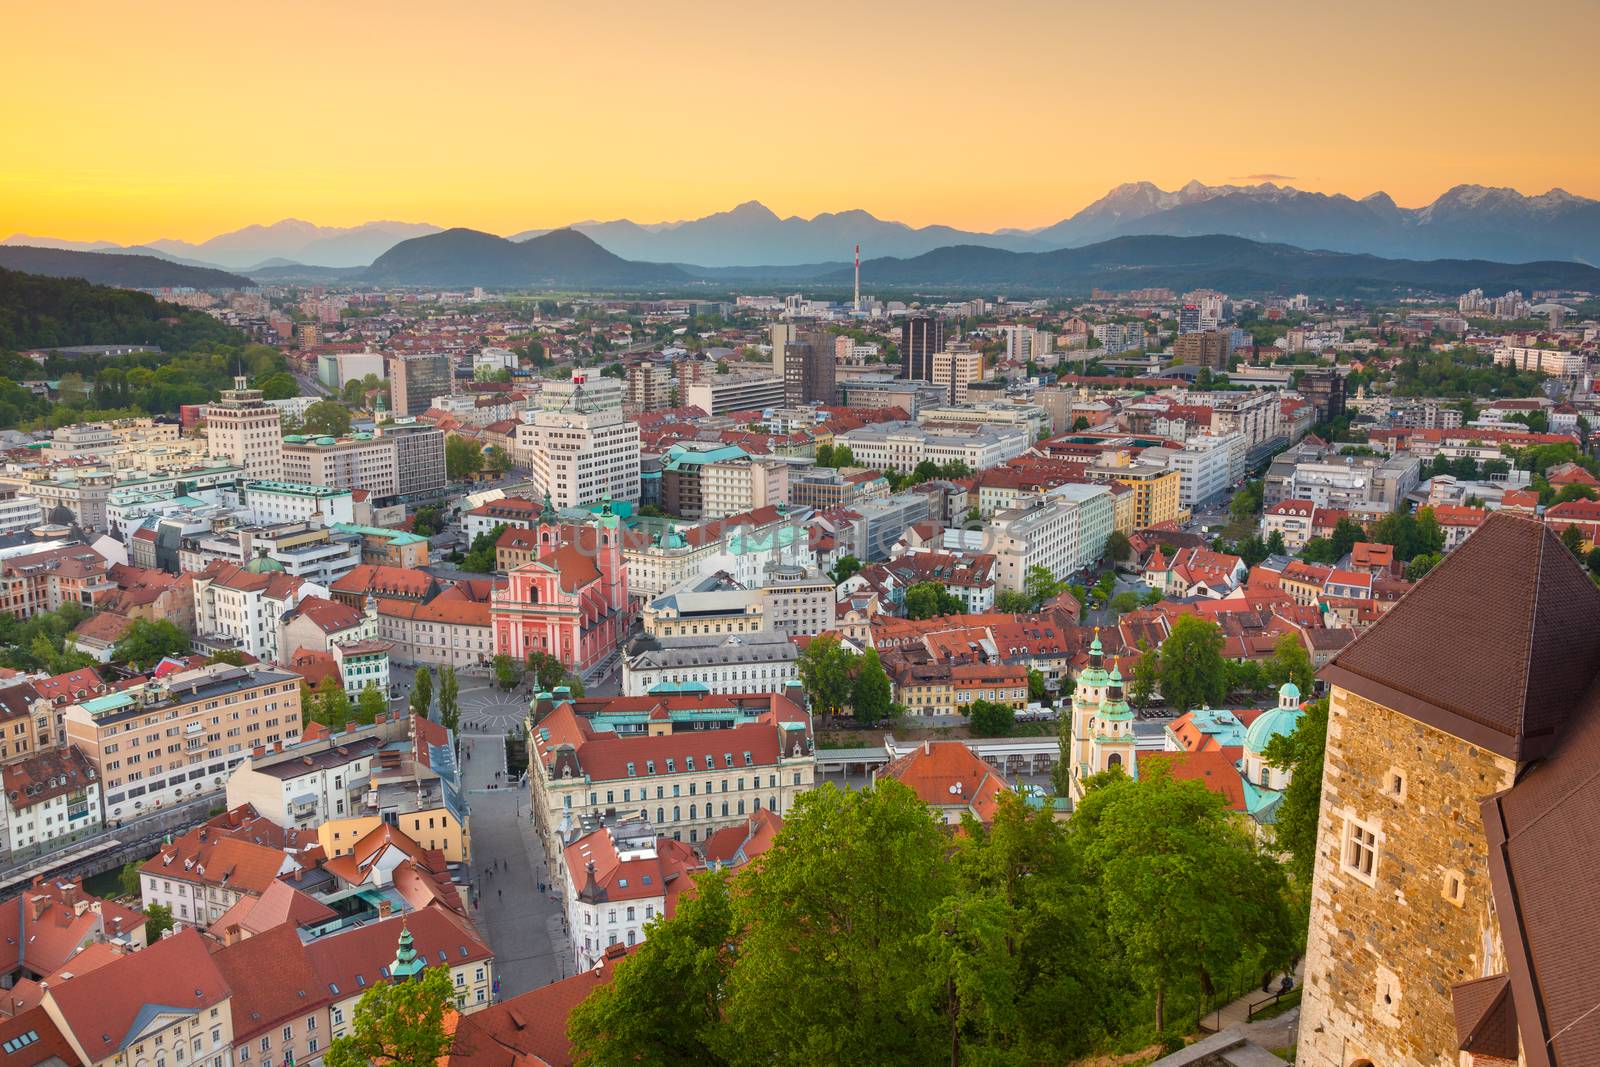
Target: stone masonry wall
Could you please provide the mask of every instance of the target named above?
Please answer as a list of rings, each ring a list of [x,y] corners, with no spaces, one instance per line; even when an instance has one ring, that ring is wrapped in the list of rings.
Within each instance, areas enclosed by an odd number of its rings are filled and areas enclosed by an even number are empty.
[[[1336,687],[1332,695],[1297,1063],[1311,1067],[1347,1067],[1367,1061],[1382,1067],[1443,1067],[1460,1063],[1449,993],[1453,984],[1503,970],[1503,951],[1493,910],[1479,801],[1513,783],[1514,763],[1395,711]],[[1345,867],[1349,820],[1359,820],[1378,836],[1372,885]]]

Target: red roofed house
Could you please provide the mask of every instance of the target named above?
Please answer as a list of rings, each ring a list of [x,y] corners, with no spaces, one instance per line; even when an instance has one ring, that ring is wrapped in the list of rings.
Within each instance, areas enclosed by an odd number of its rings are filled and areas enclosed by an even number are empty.
[[[552,655],[581,675],[589,675],[616,654],[629,626],[627,570],[622,553],[622,533],[618,519],[605,508],[595,526],[561,527],[551,514],[537,526],[538,558],[511,571],[506,585],[493,590],[490,609],[494,654],[504,654],[519,662],[535,651]]]
[[[574,1061],[566,1023],[571,1011],[598,987],[612,980],[616,963],[625,959],[628,951],[620,944],[608,948],[597,966],[458,1019],[451,1050],[440,1062],[440,1067],[572,1067]]]
[[[1566,462],[1551,468],[1546,475],[1546,479],[1551,486],[1558,491],[1568,485],[1580,485],[1600,490],[1600,481],[1586,469],[1574,462]]]
[[[937,812],[946,826],[960,826],[964,816],[969,815],[986,825],[991,823],[1002,796],[1010,791],[999,774],[961,741],[924,741],[920,746],[892,761],[875,773],[874,779],[887,778],[900,782],[913,790],[921,800]]]
[[[1444,547],[1446,552],[1454,550],[1474,531],[1483,524],[1489,513],[1485,508],[1459,505],[1434,505],[1432,511],[1444,534],[1445,542]]]
[[[134,951],[145,945],[145,914],[84,892],[80,881],[36,878],[0,908],[0,943],[4,943],[6,955],[0,963],[0,980],[9,988],[22,980],[36,980],[62,969],[90,946],[104,942]],[[0,1015],[16,1014],[9,1002],[0,1004]]]
[[[1600,501],[1581,499],[1575,499],[1549,506],[1544,512],[1544,522],[1560,535],[1568,526],[1576,527],[1582,536],[1585,550],[1591,549],[1600,543]]]
[[[635,945],[644,939],[646,924],[659,915],[672,916],[679,894],[692,887],[691,872],[703,866],[693,850],[683,842],[659,835],[649,821],[608,824],[573,841],[565,850],[567,920],[575,968],[585,971],[598,963],[611,945]]]
[[[186,929],[125,958],[49,987],[41,1004],[86,1067],[165,1062],[157,1049],[188,1050],[197,1041],[200,1049],[190,1056],[195,1065],[231,1059],[233,1025],[228,985],[197,933]]]
[[[783,823],[782,817],[770,809],[760,809],[755,812],[744,826],[729,826],[717,831],[707,839],[702,850],[708,867],[712,869],[737,868],[759,857],[770,848]]]

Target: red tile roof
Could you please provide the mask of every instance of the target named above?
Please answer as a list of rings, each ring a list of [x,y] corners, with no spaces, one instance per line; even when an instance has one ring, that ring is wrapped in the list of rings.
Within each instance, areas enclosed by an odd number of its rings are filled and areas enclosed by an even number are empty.
[[[218,950],[211,958],[231,991],[233,1037],[236,1044],[256,1038],[329,1002],[330,992],[308,960],[296,926],[283,923]]]
[[[998,806],[999,798],[1010,791],[995,771],[961,741],[925,741],[922,745],[886,765],[878,774],[907,785],[927,804],[936,808],[966,806],[981,822],[990,823]]]
[[[77,1044],[97,1063],[122,1050],[135,1036],[135,1025],[147,1010],[196,1014],[228,998],[228,986],[198,933],[189,928],[165,938],[111,966],[102,967],[51,988],[46,996],[53,1000]]]
[[[451,1051],[440,1067],[572,1067],[573,1059],[566,1023],[571,1011],[598,987],[612,980],[616,964],[626,961],[626,950],[620,944],[609,948],[602,965],[459,1018]]]

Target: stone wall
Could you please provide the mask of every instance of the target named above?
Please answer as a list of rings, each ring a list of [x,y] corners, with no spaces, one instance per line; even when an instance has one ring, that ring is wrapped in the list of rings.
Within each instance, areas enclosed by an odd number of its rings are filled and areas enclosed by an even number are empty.
[[[1336,686],[1332,695],[1297,1063],[1311,1067],[1347,1067],[1367,1061],[1385,1067],[1443,1067],[1460,1063],[1449,993],[1453,984],[1503,970],[1503,951],[1493,910],[1479,801],[1510,786],[1516,767],[1511,761]],[[1350,821],[1358,820],[1376,837],[1376,860],[1369,880],[1346,867]]]

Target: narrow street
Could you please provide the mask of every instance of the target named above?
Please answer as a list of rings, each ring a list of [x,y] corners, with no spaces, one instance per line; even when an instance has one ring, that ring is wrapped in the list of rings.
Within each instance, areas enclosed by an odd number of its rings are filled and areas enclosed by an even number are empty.
[[[501,1001],[571,974],[571,963],[558,897],[548,883],[543,851],[530,822],[528,798],[522,788],[503,778],[505,760],[503,733],[464,733],[463,738],[463,772],[469,795],[477,926],[496,954]]]

